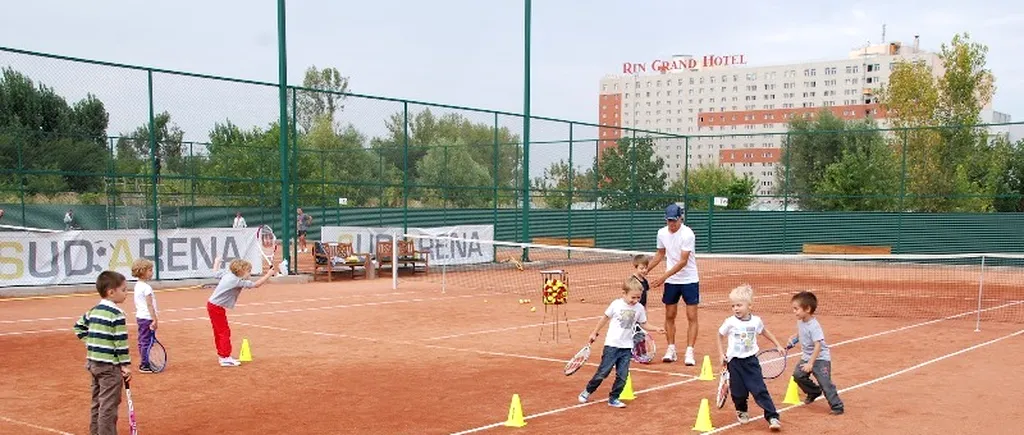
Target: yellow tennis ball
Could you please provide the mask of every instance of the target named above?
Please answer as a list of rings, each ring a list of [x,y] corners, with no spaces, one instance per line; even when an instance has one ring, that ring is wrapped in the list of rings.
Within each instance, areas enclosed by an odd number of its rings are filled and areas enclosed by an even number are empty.
[[[536,307],[531,307],[530,311],[533,312],[537,311],[536,310]]]

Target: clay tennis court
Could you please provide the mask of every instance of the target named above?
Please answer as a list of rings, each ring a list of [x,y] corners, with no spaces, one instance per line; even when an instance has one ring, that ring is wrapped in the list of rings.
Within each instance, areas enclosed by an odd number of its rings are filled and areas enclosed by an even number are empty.
[[[299,284],[271,284],[242,294],[237,308],[228,312],[236,356],[243,337],[250,341],[254,360],[234,369],[218,367],[205,302],[210,290],[158,291],[161,322],[158,334],[170,356],[164,373],[135,376],[132,386],[140,434],[229,433],[371,433],[404,434],[489,433],[690,433],[702,398],[713,402],[717,381],[696,380],[700,368],[674,364],[630,365],[636,397],[625,410],[606,405],[611,378],[584,405],[575,399],[595,369],[599,355],[572,377],[561,374],[565,361],[581,347],[621,281],[623,265],[592,265],[579,260],[569,283],[590,295],[584,304],[574,300],[564,307],[570,336],[563,321],[558,342],[550,340],[550,329],[541,330],[544,311],[539,302],[540,279],[535,270],[481,269],[460,281],[456,271],[445,275],[444,293],[435,281],[440,272],[403,278],[396,290],[387,277]],[[744,275],[742,264],[702,261],[702,325],[696,353],[714,355],[714,333],[729,311],[725,295],[739,281],[750,282],[757,291],[754,308],[781,340],[795,332],[795,319],[784,311],[793,292],[808,288],[818,291],[823,314],[819,317],[832,347],[834,379],[848,410],[844,416],[830,416],[825,402],[795,407],[783,404],[789,375],[768,382],[786,433],[1017,433],[1014,417],[1024,380],[1012,377],[1024,345],[1019,271],[990,272],[993,282],[985,291],[981,331],[976,333],[977,289],[962,293],[970,274],[944,276],[933,271],[915,282],[874,282],[870,270],[845,275],[831,270],[831,282],[810,271],[783,270]],[[0,301],[0,433],[88,433],[90,378],[84,368],[84,349],[69,329],[75,319],[96,302],[94,295]],[[730,403],[722,410],[711,407],[716,433],[762,433],[768,430],[761,418],[739,427]],[[512,394],[520,395],[528,425],[522,428],[503,428]],[[661,326],[664,312],[656,290],[649,305],[652,322]],[[129,317],[133,362],[138,359],[133,318]],[[121,431],[127,433],[127,411],[121,405]],[[517,303],[526,294],[538,294],[532,304]],[[525,289],[512,294],[507,287],[509,282]],[[884,301],[888,307],[875,307],[870,301]],[[751,400],[751,416],[761,415]],[[681,337],[686,323],[679,319]]]

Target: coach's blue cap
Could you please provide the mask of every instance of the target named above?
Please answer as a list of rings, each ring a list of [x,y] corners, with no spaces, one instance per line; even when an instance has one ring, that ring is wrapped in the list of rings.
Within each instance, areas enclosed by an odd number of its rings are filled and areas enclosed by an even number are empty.
[[[678,205],[673,203],[668,206],[665,211],[665,220],[678,220],[682,218],[684,213],[683,209]]]

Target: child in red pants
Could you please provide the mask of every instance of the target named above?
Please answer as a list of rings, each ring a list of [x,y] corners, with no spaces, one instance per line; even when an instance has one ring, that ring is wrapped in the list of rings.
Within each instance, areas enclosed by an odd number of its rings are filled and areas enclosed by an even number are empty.
[[[252,267],[248,261],[240,259],[233,260],[229,265],[230,275],[220,268],[220,261],[219,257],[214,264],[214,269],[219,277],[220,281],[209,299],[207,305],[208,314],[213,328],[215,343],[221,367],[232,367],[241,365],[239,361],[231,357],[232,348],[230,328],[227,321],[226,310],[234,307],[243,288],[258,288],[268,281],[273,274],[273,266],[269,267],[265,275],[254,282],[247,279],[250,275]]]

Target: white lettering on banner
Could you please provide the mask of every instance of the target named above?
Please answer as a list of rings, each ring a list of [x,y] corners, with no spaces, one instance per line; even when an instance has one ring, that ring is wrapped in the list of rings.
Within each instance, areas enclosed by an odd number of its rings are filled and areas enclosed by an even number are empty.
[[[416,239],[417,250],[430,250],[430,264],[436,265],[476,264],[494,261],[494,253],[489,242],[494,240],[494,225],[465,225],[430,228],[409,228],[408,233],[412,235],[466,239],[456,241],[440,239]],[[354,250],[358,253],[369,253],[376,254],[376,244],[381,241],[391,243],[393,237],[402,236],[402,227],[362,227],[340,226],[323,226],[321,230],[321,240],[327,243],[352,243]]]
[[[202,278],[211,276],[214,259],[221,256],[226,263],[239,257],[253,264],[253,274],[262,273],[263,259],[255,228],[206,228],[164,230],[159,232],[159,239],[154,239],[151,230],[72,231],[56,233],[0,233],[0,287],[32,285],[52,285],[92,283],[102,270],[113,270],[130,277],[131,264],[136,258],[159,259],[160,279]]]

